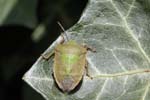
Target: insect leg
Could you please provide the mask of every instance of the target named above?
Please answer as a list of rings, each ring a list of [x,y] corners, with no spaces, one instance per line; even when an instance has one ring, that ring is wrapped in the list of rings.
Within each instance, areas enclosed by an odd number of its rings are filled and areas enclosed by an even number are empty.
[[[95,48],[93,48],[87,45],[88,44],[83,44],[83,47],[90,51],[95,52],[96,52]]]
[[[88,61],[85,66],[86,72],[86,76],[90,78],[90,79],[94,79],[93,78],[89,73],[88,66]]]
[[[54,53],[54,51],[50,52],[52,53],[42,54],[41,53],[41,57],[46,60],[49,60],[51,56],[52,57]]]
[[[53,57],[54,51],[53,49],[51,53],[42,54],[41,57],[46,60],[48,60],[52,55]],[[56,45],[59,44],[63,44],[65,41],[65,39],[62,33],[61,36],[59,40],[60,41],[57,41]]]

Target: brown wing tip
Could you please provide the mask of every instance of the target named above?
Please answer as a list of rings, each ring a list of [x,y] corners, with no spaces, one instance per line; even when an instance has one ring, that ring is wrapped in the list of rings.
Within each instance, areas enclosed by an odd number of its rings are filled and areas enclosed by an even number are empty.
[[[72,78],[66,77],[61,83],[61,88],[63,92],[69,92],[73,90],[75,86],[74,85],[74,80]]]

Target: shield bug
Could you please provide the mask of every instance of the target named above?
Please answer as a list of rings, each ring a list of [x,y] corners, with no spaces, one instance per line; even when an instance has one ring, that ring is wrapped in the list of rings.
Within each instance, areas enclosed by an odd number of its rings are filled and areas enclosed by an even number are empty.
[[[84,74],[85,70],[87,71],[87,64],[86,55],[88,50],[95,51],[95,50],[91,48],[86,45],[81,45],[77,43],[77,42],[73,40],[69,40],[66,36],[67,40],[67,42],[62,42],[55,47],[54,52],[54,57],[53,72],[54,78],[59,88],[64,92],[69,92],[73,90],[79,83],[81,81]],[[64,29],[60,23],[58,23],[64,32],[64,34],[62,34],[63,38],[64,40],[64,36],[67,35]],[[42,55],[42,56],[44,59],[48,59],[50,58],[52,54],[49,54],[49,56]],[[86,73],[89,77],[88,72],[86,72]]]

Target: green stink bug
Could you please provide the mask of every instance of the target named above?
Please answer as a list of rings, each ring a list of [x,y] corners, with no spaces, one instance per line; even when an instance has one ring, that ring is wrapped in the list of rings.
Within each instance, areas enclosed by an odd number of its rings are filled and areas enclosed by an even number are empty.
[[[56,46],[53,53],[54,53],[54,57],[53,72],[54,78],[59,88],[64,92],[69,92],[73,90],[79,83],[81,81],[85,71],[87,64],[86,55],[88,50],[95,51],[94,49],[90,48],[89,47],[85,45],[81,45],[76,42],[77,41],[71,40],[66,41],[68,42],[62,43],[64,42],[64,35],[63,37],[63,42],[61,40],[61,43]],[[50,55],[47,57],[44,55],[41,56],[45,59],[49,59],[50,58],[52,54],[48,54]],[[58,23],[64,32],[66,32],[60,23]],[[87,71],[86,75],[87,74],[89,76]],[[67,36],[66,37],[67,39]]]

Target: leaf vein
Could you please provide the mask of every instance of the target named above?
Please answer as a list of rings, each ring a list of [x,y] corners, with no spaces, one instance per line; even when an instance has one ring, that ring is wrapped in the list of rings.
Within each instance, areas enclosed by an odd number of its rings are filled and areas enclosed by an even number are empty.
[[[108,26],[123,27],[122,25],[119,25],[111,23],[91,23],[93,24],[84,25],[84,27],[93,26],[94,25],[95,27],[95,25]]]
[[[149,81],[148,83],[145,87],[145,91],[143,95],[141,100],[145,100],[147,94],[150,86],[150,85]]]
[[[35,77],[31,76],[33,77],[23,77],[24,80],[28,79],[32,80],[30,79],[34,80],[47,81],[54,81],[50,78],[45,77],[39,78],[40,77]]]
[[[136,42],[139,49],[149,63],[150,63],[150,59],[146,54],[146,53],[142,47],[140,41],[139,41],[137,37],[136,39],[136,37],[133,33],[133,31],[129,28],[128,23],[126,20],[126,19],[121,13],[114,3],[113,0],[110,0],[117,13],[119,14],[122,19],[124,24],[125,24],[124,27],[127,31],[130,36],[131,34],[131,36],[135,41]]]
[[[132,9],[134,6],[136,0],[133,0],[131,5],[127,13],[126,18],[129,16],[132,10]]]
[[[139,74],[150,73],[150,69],[139,69],[141,70],[136,70],[123,72],[119,73],[109,74],[102,74],[94,76],[92,77],[95,78],[101,78],[99,77],[104,78],[110,78],[114,77],[125,76]]]
[[[125,68],[116,55],[112,49],[111,51],[113,56],[116,60],[120,66],[124,71],[127,71]]]
[[[98,99],[102,96],[101,95],[105,89],[106,85],[107,87],[108,79],[106,79],[101,90],[99,92],[96,98],[96,100],[100,100]]]

